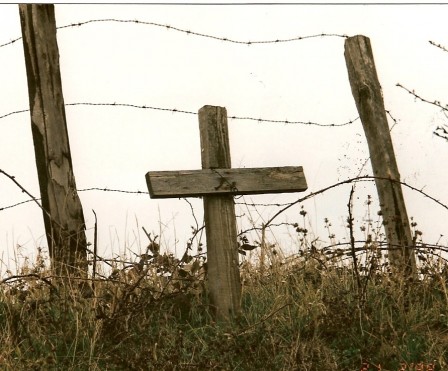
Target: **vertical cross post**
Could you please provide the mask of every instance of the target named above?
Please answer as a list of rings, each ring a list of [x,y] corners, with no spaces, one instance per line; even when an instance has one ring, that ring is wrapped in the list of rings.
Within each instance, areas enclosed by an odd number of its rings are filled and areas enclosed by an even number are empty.
[[[208,289],[216,320],[229,321],[241,312],[241,286],[239,272],[238,245],[235,211],[233,197],[237,195],[302,192],[308,188],[302,166],[231,169],[231,161],[226,109],[222,107],[204,106],[199,111],[199,117],[202,170],[162,171],[151,171],[146,174],[146,180],[151,198],[204,197],[204,214],[207,244]]]
[[[221,320],[227,320],[236,315],[240,312],[241,288],[238,259],[236,217],[233,197],[230,193],[225,195],[216,195],[204,196],[203,200],[207,245],[208,277],[209,291],[211,302],[215,309],[216,319]],[[199,111],[200,136],[202,169],[231,169],[231,161],[226,109],[222,107],[204,106]]]

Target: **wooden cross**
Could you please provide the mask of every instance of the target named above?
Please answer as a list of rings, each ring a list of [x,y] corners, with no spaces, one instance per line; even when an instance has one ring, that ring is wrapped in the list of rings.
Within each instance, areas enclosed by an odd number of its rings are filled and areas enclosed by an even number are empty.
[[[203,197],[207,247],[208,275],[208,288],[212,304],[215,309],[216,318],[222,320],[228,320],[240,312],[241,286],[239,273],[237,231],[233,196],[253,194],[302,192],[308,189],[302,167],[280,167],[231,169],[231,162],[226,109],[222,107],[210,106],[205,106],[199,110],[199,116],[202,170],[147,172],[146,179],[151,198]]]

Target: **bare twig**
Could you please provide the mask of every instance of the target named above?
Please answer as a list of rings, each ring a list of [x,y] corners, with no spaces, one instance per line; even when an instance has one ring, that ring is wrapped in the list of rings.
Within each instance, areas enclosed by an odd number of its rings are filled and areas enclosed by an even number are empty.
[[[187,202],[191,210],[192,215],[195,222],[195,226],[196,226],[195,230],[199,230],[199,226],[198,221],[195,214],[194,209],[190,201],[186,198],[181,198],[186,202]]]
[[[419,95],[413,90],[412,91],[405,87],[399,83],[397,83],[396,86],[401,88],[408,92],[408,93],[412,95],[417,99],[421,101],[435,106],[442,109],[443,111],[448,112],[448,104],[443,105],[440,101],[437,100],[431,101],[422,97]]]
[[[347,205],[348,209],[349,216],[348,217],[348,224],[350,236],[350,241],[351,251],[353,259],[353,263],[354,271],[356,276],[358,291],[359,294],[361,294],[362,288],[360,277],[358,269],[358,262],[355,250],[355,241],[353,227],[353,222],[354,220],[352,214],[352,209],[353,197],[355,189],[354,185],[352,185],[351,192],[350,191],[349,201]]]
[[[43,282],[49,286],[50,286],[51,290],[57,294],[58,294],[58,291],[56,287],[51,283],[50,278],[52,277],[43,277],[38,274],[34,273],[29,273],[31,274],[17,275],[10,276],[0,281],[0,285],[3,284],[7,283],[10,281],[15,281],[24,279],[29,278],[35,278]]]
[[[94,232],[94,248],[93,252],[94,252],[93,256],[92,275],[92,288],[93,292],[95,288],[95,283],[94,285],[96,273],[97,255],[97,234],[98,230],[97,225],[97,216],[96,212],[92,209],[95,219]]]
[[[16,180],[14,176],[10,175],[4,171],[5,170],[0,169],[0,173],[3,174],[11,180],[20,188],[22,192],[27,194],[31,199],[31,200],[35,202],[39,207],[50,219],[54,223],[59,227],[62,229],[64,229],[61,225],[54,220],[48,211],[43,208],[43,207],[33,195],[29,192]]]
[[[446,52],[448,52],[448,49],[442,45],[434,42],[435,41],[429,41],[430,44],[439,48]]]
[[[331,189],[342,185],[347,184],[354,182],[367,181],[373,181],[376,179],[383,180],[387,180],[393,182],[398,183],[412,190],[417,192],[430,199],[444,208],[448,211],[448,206],[444,204],[435,198],[431,196],[419,189],[399,180],[395,180],[383,177],[379,177],[366,175],[352,178],[333,184],[327,187],[321,189],[315,192],[311,192],[311,193],[289,204],[280,210],[265,223],[266,226],[270,225],[270,223],[282,213],[286,210],[295,205],[306,200],[315,196],[323,193]]]
[[[259,325],[267,320],[286,307],[292,305],[291,303],[287,303],[285,304],[279,308],[273,311],[266,316],[264,318],[248,327],[243,331],[237,334],[236,336],[240,336],[244,334],[250,330],[251,329]]]

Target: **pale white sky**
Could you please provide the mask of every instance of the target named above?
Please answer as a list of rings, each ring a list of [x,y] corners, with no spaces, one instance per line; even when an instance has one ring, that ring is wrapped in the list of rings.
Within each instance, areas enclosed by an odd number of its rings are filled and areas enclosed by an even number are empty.
[[[325,124],[342,124],[358,116],[351,93],[344,58],[344,38],[322,37],[276,44],[242,45],[191,35],[155,26],[128,23],[102,22],[58,30],[58,38],[65,103],[125,103],[197,112],[205,104],[225,106],[230,115],[293,121],[309,121]],[[448,155],[448,144],[431,133],[447,120],[437,108],[416,101],[405,91],[395,86],[398,82],[431,100],[448,103],[448,54],[429,44],[429,40],[448,46],[446,27],[448,5],[232,5],[221,6],[203,5],[55,5],[57,26],[105,18],[153,22],[215,36],[244,41],[272,40],[326,33],[368,36],[371,40],[386,107],[398,121],[392,135],[402,180],[448,204],[445,166]],[[152,170],[200,169],[198,116],[144,109],[110,107],[70,106],[66,109],[76,181],[79,189],[94,187],[146,191],[145,172]],[[311,192],[358,174],[361,165],[369,155],[360,120],[349,126],[329,128],[257,122],[229,119],[232,167],[249,167],[303,165]],[[161,235],[163,245],[171,251],[182,252],[194,221],[188,204],[182,200],[150,200],[149,196],[91,191],[80,193],[90,241],[94,222],[92,208],[98,214],[100,252],[105,255],[118,254],[128,248],[136,252],[147,243],[140,226]],[[36,197],[39,192],[28,112],[0,119],[0,168],[10,173]],[[30,203],[0,212],[0,243],[3,262],[11,259],[17,252],[32,256],[36,246],[46,246],[41,212],[36,205]],[[20,40],[0,49],[0,115],[28,108],[27,84],[22,44]],[[328,192],[304,203],[315,236],[328,241],[323,219],[328,216],[339,241],[347,236],[345,223],[350,185]],[[426,242],[433,243],[446,232],[448,211],[419,195],[405,189],[408,213],[415,218]],[[21,36],[18,5],[0,5],[0,45]],[[0,208],[28,198],[6,178],[0,179]],[[355,209],[358,227],[365,216],[365,194],[377,195],[372,183],[357,186]],[[247,202],[290,202],[305,194],[246,197]],[[292,248],[293,242],[286,227],[273,231],[285,249]],[[269,208],[258,208],[259,215],[252,213],[258,224],[277,210]],[[299,221],[299,207],[295,207],[277,221]],[[196,215],[202,222],[202,200],[192,199]],[[448,245],[446,236],[440,242]],[[363,173],[372,171],[368,165]]]

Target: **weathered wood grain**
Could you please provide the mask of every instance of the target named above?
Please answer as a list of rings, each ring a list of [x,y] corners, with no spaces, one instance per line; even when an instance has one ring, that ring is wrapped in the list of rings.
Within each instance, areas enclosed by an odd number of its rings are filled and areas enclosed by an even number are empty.
[[[233,169],[212,169],[172,171],[161,171],[147,172],[146,177],[148,188],[151,198],[190,197],[198,197],[208,195],[228,194],[237,195],[242,195],[272,193],[284,193],[301,192],[307,190],[307,185],[302,166],[292,167],[284,167],[247,168]]]
[[[203,197],[205,226],[207,243],[208,290],[215,313],[215,319],[228,322],[241,312],[241,291],[236,220],[233,195],[300,192],[308,189],[302,166],[253,168],[231,169],[231,161],[226,109],[222,107],[204,106],[199,111],[202,170],[158,171],[153,171],[146,174],[147,185],[151,198],[196,197]]]
[[[370,40],[366,36],[359,35],[346,39],[345,44],[345,56],[352,93],[362,122],[368,144],[371,162],[374,176],[399,181],[400,177],[396,160],[384,105],[383,97],[375,66]],[[401,186],[399,183],[380,179],[375,180],[387,238],[389,246],[389,256],[390,262],[399,272],[404,270],[411,274],[416,271],[415,259],[412,236]]]
[[[83,275],[87,273],[87,263],[85,225],[82,207],[76,189],[75,178],[73,172],[59,64],[59,54],[56,36],[56,27],[54,5],[20,4],[19,8],[22,30],[23,42],[28,84],[32,131],[39,184],[42,201],[42,206],[45,211],[43,215],[50,255],[54,267],[62,274]]]
[[[210,298],[215,310],[216,320],[229,321],[236,317],[241,312],[241,286],[239,268],[239,263],[236,220],[234,203],[232,195],[215,195],[213,196],[205,196],[203,200],[204,208],[204,217],[206,230],[208,271],[208,281]],[[202,169],[217,168],[223,169],[231,167],[229,139],[227,121],[227,112],[224,107],[204,106],[199,111]]]

